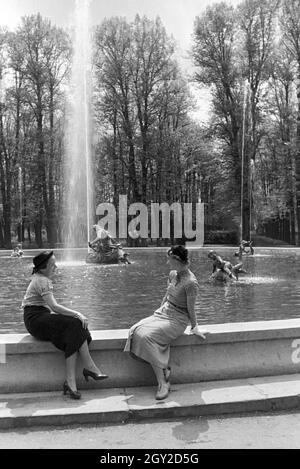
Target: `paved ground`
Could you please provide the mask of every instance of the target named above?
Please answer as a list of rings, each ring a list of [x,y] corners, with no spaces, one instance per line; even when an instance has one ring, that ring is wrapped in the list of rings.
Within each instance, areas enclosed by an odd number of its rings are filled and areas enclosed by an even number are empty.
[[[172,384],[171,394],[164,401],[156,401],[154,397],[156,391],[156,387],[146,386],[123,388],[113,388],[98,390],[85,390],[81,400],[70,400],[69,396],[63,396],[61,392],[40,392],[20,394],[0,394],[0,429],[41,426],[76,425],[97,425],[139,422],[143,419],[167,419],[222,415],[245,412],[263,412],[290,411],[295,408],[296,413],[300,408],[300,374],[285,375],[228,380],[183,384]]]
[[[223,417],[199,417],[191,419],[145,421],[133,424],[115,425],[89,425],[62,427],[50,427],[0,431],[0,449],[6,449],[63,449],[133,449],[139,448],[150,449],[188,449],[243,448],[247,449],[262,448],[274,449],[281,448],[300,448],[300,411],[298,412],[262,413],[234,415]]]

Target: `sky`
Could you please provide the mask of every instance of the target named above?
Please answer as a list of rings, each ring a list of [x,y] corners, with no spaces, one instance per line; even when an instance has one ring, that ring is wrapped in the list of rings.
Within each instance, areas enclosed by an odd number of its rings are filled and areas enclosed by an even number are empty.
[[[112,16],[119,16],[126,17],[128,21],[134,20],[135,14],[144,15],[153,20],[156,16],[160,17],[166,29],[168,35],[173,35],[174,39],[176,40],[179,60],[183,67],[192,73],[192,66],[191,62],[188,58],[188,52],[191,48],[193,27],[195,17],[203,12],[207,6],[220,1],[206,0],[90,0],[90,16],[92,24],[100,24],[104,18],[108,18]],[[42,16],[48,18],[54,24],[67,27],[72,25],[74,19],[74,15],[76,0],[0,0],[0,26],[6,26],[10,29],[14,29],[20,22],[22,16],[28,15],[40,12]],[[203,117],[207,113],[209,105],[209,99],[208,94],[193,87],[193,92],[197,100],[199,111],[195,112],[200,115],[203,109]],[[225,0],[226,3],[235,6],[243,0]]]
[[[211,0],[90,0],[90,8],[92,21],[96,24],[102,21],[104,17],[117,16],[124,16],[131,20],[138,13],[153,18],[160,16],[169,34],[173,34],[175,38],[183,49],[188,47],[191,41],[190,37],[193,29],[193,23],[196,16],[200,14],[209,5],[216,2]],[[60,25],[66,25],[71,24],[76,0],[0,0],[0,24],[15,27],[22,16],[39,12],[44,16],[49,18],[54,23]],[[240,0],[224,0],[229,4],[236,5],[242,2]]]

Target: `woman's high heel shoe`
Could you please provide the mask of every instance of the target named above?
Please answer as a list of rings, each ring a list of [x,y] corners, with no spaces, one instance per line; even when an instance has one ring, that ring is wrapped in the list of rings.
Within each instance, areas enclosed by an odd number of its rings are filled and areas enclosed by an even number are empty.
[[[63,393],[64,395],[69,394],[71,399],[77,399],[75,400],[81,399],[81,395],[79,391],[73,391],[69,386],[67,382],[65,382],[63,386]]]
[[[158,387],[158,388],[155,398],[156,396],[156,400],[161,400],[165,399],[168,395],[170,391],[170,383],[168,382],[164,383],[161,383]]]
[[[84,368],[83,370],[83,374],[85,378],[86,381],[88,381],[89,376],[95,380],[102,380],[108,378],[108,376],[104,374],[98,374],[89,370],[88,370]]]

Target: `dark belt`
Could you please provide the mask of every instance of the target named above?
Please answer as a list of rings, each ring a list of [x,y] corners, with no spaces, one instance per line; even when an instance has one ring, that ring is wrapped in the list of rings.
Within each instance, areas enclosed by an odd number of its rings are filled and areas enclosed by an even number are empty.
[[[182,311],[187,311],[187,309],[179,306],[175,304],[169,300],[167,300],[168,302],[169,303],[177,309],[178,309]]]
[[[36,312],[43,313],[50,312],[52,311],[48,308],[44,306],[40,305],[26,305],[23,307],[24,313]]]

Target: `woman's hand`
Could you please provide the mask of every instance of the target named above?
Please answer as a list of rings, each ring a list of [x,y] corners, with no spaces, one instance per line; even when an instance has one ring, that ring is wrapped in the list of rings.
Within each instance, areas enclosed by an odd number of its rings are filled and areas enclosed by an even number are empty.
[[[192,328],[191,329],[191,334],[197,335],[203,338],[204,339],[206,339],[206,334],[209,332],[203,329],[200,329],[198,324],[197,324]]]
[[[79,319],[81,321],[82,325],[83,328],[86,329],[88,328],[88,318],[84,316],[84,315],[80,313],[76,313],[76,316],[75,317]]]

